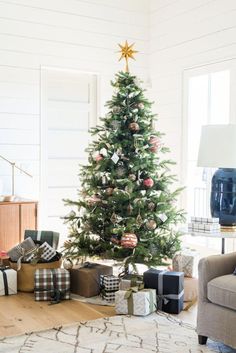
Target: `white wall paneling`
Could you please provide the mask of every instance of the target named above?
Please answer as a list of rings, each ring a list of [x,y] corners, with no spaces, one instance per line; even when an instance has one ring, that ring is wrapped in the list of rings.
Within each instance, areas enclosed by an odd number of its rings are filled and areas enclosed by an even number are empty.
[[[118,62],[118,48],[117,43],[127,41],[136,43],[136,47],[139,51],[136,62],[130,63],[132,70],[145,81],[148,79],[149,21],[148,8],[146,2],[142,0],[122,0],[118,1],[98,0],[54,0],[50,1],[32,0],[0,0],[0,154],[14,161],[34,175],[33,180],[17,172],[16,177],[16,194],[30,198],[41,199],[42,181],[41,164],[41,120],[42,116],[41,107],[41,67],[56,68],[73,72],[95,72],[99,74],[99,91],[97,97],[97,109],[99,113],[92,112],[94,116],[104,114],[106,110],[103,105],[111,97],[112,91],[110,80],[114,78],[114,73],[123,68],[125,64]],[[47,172],[47,182],[52,191],[50,198],[49,217],[58,227],[62,222],[55,215],[64,215],[66,210],[62,204],[56,211],[55,206],[59,198],[55,198],[55,187],[58,192],[62,185],[74,188],[78,187],[78,164],[87,162],[84,153],[85,144],[81,144],[76,148],[76,135],[86,134],[89,110],[86,100],[88,93],[87,89],[77,90],[77,84],[73,78],[68,82],[70,89],[55,75],[54,80],[50,86],[50,101],[47,108],[50,116],[48,122],[47,133],[50,137],[49,152],[51,157]],[[3,194],[10,193],[10,180],[11,170],[5,162],[0,161],[0,178],[3,182]],[[64,168],[63,172],[58,162],[57,152],[60,152]],[[71,135],[69,142],[65,143],[67,134]],[[40,221],[39,227],[43,227],[47,225]],[[76,167],[73,161],[72,157],[77,159]],[[65,172],[70,169],[70,173]]]
[[[182,185],[185,181],[184,165],[185,161],[184,153],[186,153],[186,146],[184,142],[186,138],[186,129],[184,129],[184,112],[183,108],[184,104],[183,89],[183,73],[198,67],[210,70],[211,64],[223,62],[226,67],[231,67],[230,61],[236,57],[236,44],[235,40],[236,30],[236,2],[232,0],[224,2],[220,0],[157,0],[151,0],[150,23],[150,67],[152,86],[151,94],[152,98],[156,103],[153,108],[158,112],[159,118],[158,126],[166,133],[166,141],[172,149],[170,156],[177,161],[177,166],[176,171]],[[235,113],[235,107],[231,106],[231,115]],[[231,88],[236,85],[231,84]]]

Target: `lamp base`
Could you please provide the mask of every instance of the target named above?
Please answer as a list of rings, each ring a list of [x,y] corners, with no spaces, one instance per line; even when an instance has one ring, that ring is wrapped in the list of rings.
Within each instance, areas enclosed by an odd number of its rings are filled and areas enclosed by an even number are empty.
[[[219,223],[223,226],[236,226],[236,169],[230,168],[219,168],[214,174],[212,178],[211,198],[210,202],[211,212],[212,217],[219,218]]]

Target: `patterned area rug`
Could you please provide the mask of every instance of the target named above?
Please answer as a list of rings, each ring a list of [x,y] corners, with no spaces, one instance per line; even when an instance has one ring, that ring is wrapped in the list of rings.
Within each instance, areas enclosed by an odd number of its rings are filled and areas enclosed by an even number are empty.
[[[193,327],[183,323],[172,317],[164,314],[156,313],[143,318],[126,316],[118,316],[80,323],[76,325],[51,329],[46,331],[8,338],[2,338],[0,341],[0,352],[9,353],[79,353],[149,353],[153,352],[160,353],[208,353],[212,352],[225,353],[235,353],[236,351],[216,343],[210,341],[207,346],[200,346],[197,342],[197,336]]]

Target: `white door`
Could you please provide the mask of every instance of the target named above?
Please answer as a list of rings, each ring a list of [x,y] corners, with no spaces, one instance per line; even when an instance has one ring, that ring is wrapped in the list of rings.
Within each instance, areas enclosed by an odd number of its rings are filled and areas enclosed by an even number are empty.
[[[42,69],[41,92],[42,96],[41,105],[42,109],[41,122],[41,189],[39,227],[42,229],[54,230],[60,232],[60,244],[62,245],[67,235],[67,226],[63,225],[63,217],[70,211],[64,205],[63,199],[78,200],[79,176],[79,165],[87,163],[87,155],[85,151],[89,141],[89,136],[88,129],[96,123],[97,104],[96,99],[97,83],[97,79],[96,75],[71,71],[58,70],[46,68]]]

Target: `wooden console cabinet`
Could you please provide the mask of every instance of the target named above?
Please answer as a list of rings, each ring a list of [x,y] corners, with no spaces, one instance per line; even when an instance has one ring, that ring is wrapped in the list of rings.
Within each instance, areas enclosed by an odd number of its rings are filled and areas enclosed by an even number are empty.
[[[0,202],[0,250],[8,251],[24,239],[24,230],[29,229],[33,230],[37,229],[37,202],[33,201],[23,200],[17,200],[19,201],[7,202]]]

